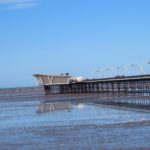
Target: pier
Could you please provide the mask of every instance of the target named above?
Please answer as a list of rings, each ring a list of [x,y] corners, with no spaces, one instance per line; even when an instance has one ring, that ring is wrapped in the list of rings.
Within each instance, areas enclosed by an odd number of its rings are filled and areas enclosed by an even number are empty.
[[[68,75],[63,76],[46,75],[40,74],[36,74],[35,73],[34,78],[35,76],[38,82],[38,85],[43,86],[45,91],[45,94],[56,94],[75,93],[145,93],[150,94],[150,74],[145,75],[129,76],[118,76],[110,78],[90,79],[81,80],[81,81],[74,80]]]

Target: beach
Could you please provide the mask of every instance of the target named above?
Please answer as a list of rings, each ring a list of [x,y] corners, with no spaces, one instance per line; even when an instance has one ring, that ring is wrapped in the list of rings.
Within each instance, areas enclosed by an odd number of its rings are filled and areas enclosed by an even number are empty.
[[[49,95],[45,95],[42,88],[17,88],[15,89],[6,89],[0,90],[0,149],[5,150],[13,149],[24,150],[50,149],[63,150],[83,150],[87,149],[91,150],[108,149],[112,150],[121,149],[150,149],[150,120],[149,101],[149,97],[135,95],[137,96],[129,95],[121,95],[91,94],[87,94]],[[144,100],[147,107],[142,104],[142,108],[137,107],[137,102],[142,100]],[[128,105],[123,103],[126,100],[128,100]],[[121,102],[122,100],[122,107],[119,106]]]

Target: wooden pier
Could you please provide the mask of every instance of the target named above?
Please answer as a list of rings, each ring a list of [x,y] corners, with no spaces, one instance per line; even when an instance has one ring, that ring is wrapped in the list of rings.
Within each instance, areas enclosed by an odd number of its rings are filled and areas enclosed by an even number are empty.
[[[83,80],[79,82],[77,81],[72,81],[70,76],[54,76],[37,74],[35,75],[33,75],[37,78],[39,85],[45,86],[44,87],[45,93],[48,94],[56,94],[75,93],[116,93],[114,92],[121,93],[150,93],[150,75],[144,75],[130,76],[126,76],[110,78],[92,79]]]

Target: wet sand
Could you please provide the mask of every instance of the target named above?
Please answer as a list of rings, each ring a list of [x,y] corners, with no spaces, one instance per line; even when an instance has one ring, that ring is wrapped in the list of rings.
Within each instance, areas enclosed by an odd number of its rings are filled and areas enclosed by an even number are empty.
[[[26,89],[0,90],[0,149],[5,150],[10,150],[14,149],[23,150],[45,150],[49,149],[56,150],[91,150],[108,149],[112,150],[121,149],[150,149],[150,117],[149,106],[145,109],[136,107],[136,108],[124,106],[120,108],[119,105],[118,100],[128,100],[132,102],[138,99],[144,99],[149,105],[149,97],[125,95],[87,94],[74,94],[65,95],[45,96],[42,89],[30,89]],[[112,101],[117,103],[114,105],[111,103]]]

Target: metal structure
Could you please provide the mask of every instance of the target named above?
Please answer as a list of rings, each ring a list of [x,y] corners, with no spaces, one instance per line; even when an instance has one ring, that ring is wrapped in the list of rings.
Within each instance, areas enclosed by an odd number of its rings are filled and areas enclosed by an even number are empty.
[[[122,93],[120,92],[127,93],[150,93],[150,75],[146,75],[128,76],[118,76],[111,78],[91,79],[84,80],[80,81],[76,81],[72,80],[70,76],[57,76],[45,75],[37,74],[35,75],[34,75],[38,81],[39,85],[45,86],[44,87],[46,95],[47,94],[56,94],[75,93],[112,93],[117,92]]]
[[[67,75],[60,75],[62,76],[54,75],[46,75],[40,74],[36,74],[32,76],[36,77],[38,84],[39,85],[44,85],[42,86],[49,85],[56,85],[69,84],[70,83],[70,79],[71,77]]]

